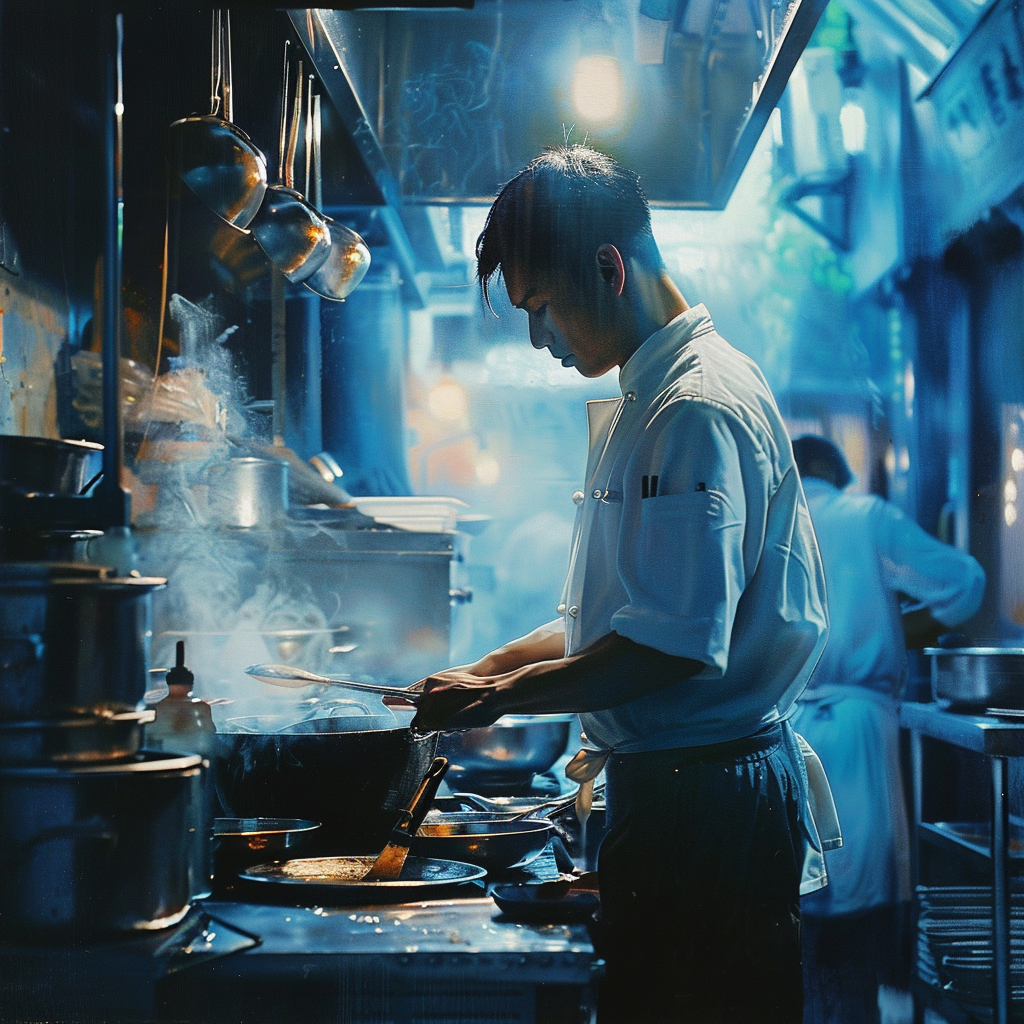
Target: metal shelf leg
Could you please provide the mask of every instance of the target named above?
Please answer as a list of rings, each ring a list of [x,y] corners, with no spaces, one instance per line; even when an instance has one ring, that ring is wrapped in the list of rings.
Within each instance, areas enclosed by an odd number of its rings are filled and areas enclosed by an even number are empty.
[[[992,777],[992,818],[991,851],[993,870],[993,971],[995,1024],[1009,1024],[1010,1008],[1010,903],[1008,861],[1008,833],[1009,823],[1007,789],[1008,767],[1006,758],[995,756],[990,758]]]

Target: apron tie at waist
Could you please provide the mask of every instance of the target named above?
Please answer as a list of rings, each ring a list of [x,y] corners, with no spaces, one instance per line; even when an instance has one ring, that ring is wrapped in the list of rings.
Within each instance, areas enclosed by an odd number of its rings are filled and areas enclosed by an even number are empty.
[[[800,893],[805,894],[827,883],[822,851],[842,847],[842,835],[832,794],[820,759],[804,738],[793,731],[788,722],[776,723],[749,736],[717,744],[641,752],[616,754],[621,759],[644,758],[669,761],[675,764],[719,761],[754,760],[768,756],[781,745],[785,744],[798,771],[805,794],[802,802],[801,825],[806,841],[804,870]],[[604,767],[613,750],[582,747],[566,766],[566,776],[580,785],[576,800],[577,813],[583,821],[591,809],[594,780]]]

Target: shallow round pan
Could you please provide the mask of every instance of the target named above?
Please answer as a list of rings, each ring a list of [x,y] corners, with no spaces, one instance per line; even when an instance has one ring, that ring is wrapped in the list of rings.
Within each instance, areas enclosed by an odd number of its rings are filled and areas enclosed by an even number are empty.
[[[473,814],[470,821],[459,814],[438,815],[422,824],[410,846],[419,855],[461,861],[479,865],[489,870],[510,869],[524,867],[537,858],[550,840],[556,827],[549,821],[528,819],[518,820]]]
[[[486,876],[486,870],[476,865],[447,860],[407,856],[400,878],[388,881],[361,881],[362,877],[376,861],[375,855],[303,858],[254,865],[238,875],[243,881],[257,883],[264,889],[291,900],[310,901],[323,905],[390,903],[436,897],[446,889],[481,880]]]
[[[234,818],[214,818],[213,835],[217,841],[216,860],[217,867],[237,870],[253,864],[265,862],[269,858],[285,858],[297,852],[321,826],[319,822],[303,819],[264,817]]]
[[[593,891],[571,889],[550,897],[545,896],[546,886],[535,884],[496,886],[492,893],[493,900],[510,920],[534,923],[561,923],[584,922],[591,918],[600,905],[600,896]]]

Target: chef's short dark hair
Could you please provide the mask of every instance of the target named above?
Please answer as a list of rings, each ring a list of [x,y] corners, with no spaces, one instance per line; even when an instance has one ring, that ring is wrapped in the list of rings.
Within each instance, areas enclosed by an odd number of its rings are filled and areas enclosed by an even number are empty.
[[[850,484],[854,477],[840,448],[831,441],[819,435],[804,435],[792,441],[793,454],[801,477],[814,477],[826,480],[841,490]]]
[[[504,185],[492,205],[476,247],[478,281],[489,305],[488,286],[498,269],[513,266],[528,268],[546,278],[560,278],[580,287],[585,296],[594,281],[593,269],[596,250],[604,243],[614,244],[626,259],[634,257],[655,270],[664,266],[652,233],[649,205],[637,175],[606,155],[583,145],[549,148]]]

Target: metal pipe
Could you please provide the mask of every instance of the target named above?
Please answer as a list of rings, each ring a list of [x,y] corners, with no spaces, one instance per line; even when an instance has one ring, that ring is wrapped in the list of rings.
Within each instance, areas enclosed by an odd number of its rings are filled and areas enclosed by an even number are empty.
[[[1010,1007],[1010,904],[1008,851],[1009,805],[1007,795],[1007,758],[994,756],[990,758],[992,777],[992,816],[991,855],[993,866],[993,973],[995,1024],[1008,1024]]]
[[[101,97],[104,132],[104,206],[100,321],[102,341],[103,477],[97,489],[98,496],[102,503],[101,518],[106,526],[126,526],[129,518],[127,495],[120,486],[122,447],[120,379],[123,195],[122,183],[123,117],[122,61],[123,16],[114,14],[108,2],[101,17],[104,30],[112,32],[105,50],[103,87]]]

